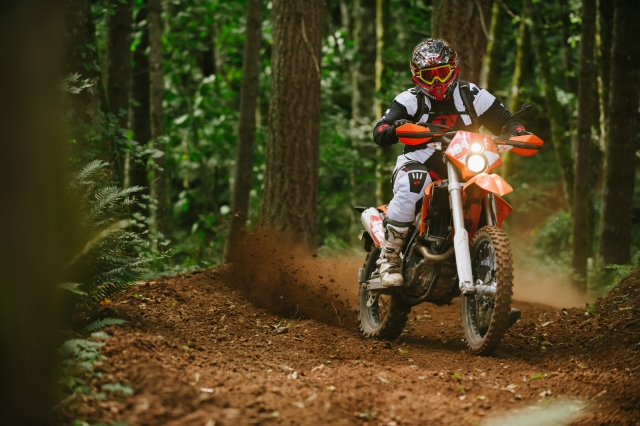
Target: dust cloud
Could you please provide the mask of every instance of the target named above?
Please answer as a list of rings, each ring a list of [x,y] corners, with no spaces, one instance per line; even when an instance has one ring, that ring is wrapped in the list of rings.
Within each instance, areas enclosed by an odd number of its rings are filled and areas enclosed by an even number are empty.
[[[218,271],[227,285],[243,292],[246,298],[256,305],[288,318],[310,318],[331,325],[349,329],[357,329],[357,301],[358,295],[357,272],[364,262],[367,253],[321,257],[302,248],[282,235],[262,232],[248,235],[237,262],[219,267]],[[593,299],[571,287],[567,273],[528,256],[525,250],[519,249],[514,252],[514,300],[544,304],[556,308],[566,308],[582,306]]]
[[[365,253],[359,259],[355,256],[333,256],[329,258],[322,258],[302,248],[282,235],[271,233],[255,233],[247,236],[239,261],[218,268],[228,285],[242,291],[247,299],[256,305],[289,318],[311,318],[327,324],[350,329],[356,329],[357,317],[356,308],[358,288],[357,279],[358,268],[362,267]]]
[[[514,257],[514,290],[513,299],[519,301],[541,303],[556,308],[584,307],[585,303],[594,301],[588,295],[573,288],[567,271],[563,271],[558,268],[522,254],[516,253]]]

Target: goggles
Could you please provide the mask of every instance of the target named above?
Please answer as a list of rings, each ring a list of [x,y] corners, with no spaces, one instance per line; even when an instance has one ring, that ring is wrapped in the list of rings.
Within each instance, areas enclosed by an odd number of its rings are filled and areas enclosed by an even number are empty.
[[[442,83],[447,82],[454,72],[455,68],[455,65],[446,64],[441,66],[426,68],[417,71],[415,74],[422,82],[428,85],[434,84],[436,80]]]

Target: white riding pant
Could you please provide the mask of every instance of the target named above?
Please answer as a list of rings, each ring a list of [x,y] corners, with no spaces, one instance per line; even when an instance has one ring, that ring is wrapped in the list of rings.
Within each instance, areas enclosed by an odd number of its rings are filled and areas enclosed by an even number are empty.
[[[425,189],[432,181],[426,166],[419,163],[407,163],[396,166],[392,182],[394,195],[388,206],[388,219],[408,226],[413,222],[422,205]]]

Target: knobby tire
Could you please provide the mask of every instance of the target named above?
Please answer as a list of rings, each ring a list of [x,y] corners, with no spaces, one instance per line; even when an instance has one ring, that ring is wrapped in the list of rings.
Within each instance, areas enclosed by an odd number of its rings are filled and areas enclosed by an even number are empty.
[[[373,307],[367,307],[368,291],[359,284],[359,290],[358,317],[360,324],[360,329],[365,337],[383,340],[394,340],[400,336],[407,322],[411,307],[402,302],[399,295],[393,294],[389,296],[389,304],[385,316],[377,325],[374,316]],[[376,265],[380,252],[380,248],[374,247],[368,254],[363,266],[366,279],[370,279],[372,274],[376,270]]]
[[[513,281],[513,265],[511,249],[507,236],[500,228],[493,226],[485,226],[477,232],[471,244],[471,254],[474,280],[478,279],[476,267],[478,252],[489,241],[495,251],[495,267],[496,295],[493,310],[488,329],[482,337],[474,325],[474,321],[470,312],[472,303],[478,303],[474,295],[462,297],[461,313],[467,346],[470,352],[477,355],[489,355],[496,349],[509,326],[509,318]]]

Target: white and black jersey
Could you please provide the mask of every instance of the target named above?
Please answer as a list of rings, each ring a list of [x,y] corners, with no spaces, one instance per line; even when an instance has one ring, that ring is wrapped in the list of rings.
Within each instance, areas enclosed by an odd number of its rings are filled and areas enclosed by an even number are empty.
[[[476,132],[482,125],[495,135],[500,134],[504,125],[509,134],[525,127],[490,93],[472,83],[468,83],[468,103],[473,106],[477,119],[473,120],[466,108],[461,95],[460,82],[457,82],[452,96],[442,101],[438,101],[421,96],[424,100],[424,114],[419,118],[414,117],[418,110],[418,98],[416,89],[410,89],[397,95],[389,108],[374,129],[373,136],[375,143],[381,146],[389,146],[398,142],[395,132],[384,131],[398,120],[409,120],[419,122],[442,124],[457,130]],[[405,146],[404,157],[408,160],[424,164],[434,152],[433,148],[427,147],[426,144],[411,146]]]

